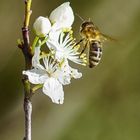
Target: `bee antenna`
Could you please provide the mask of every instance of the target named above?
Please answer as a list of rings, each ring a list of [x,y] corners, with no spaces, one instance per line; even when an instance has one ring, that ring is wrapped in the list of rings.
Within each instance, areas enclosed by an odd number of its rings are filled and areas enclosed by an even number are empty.
[[[85,21],[81,16],[76,13],[75,15],[79,17],[82,21]]]

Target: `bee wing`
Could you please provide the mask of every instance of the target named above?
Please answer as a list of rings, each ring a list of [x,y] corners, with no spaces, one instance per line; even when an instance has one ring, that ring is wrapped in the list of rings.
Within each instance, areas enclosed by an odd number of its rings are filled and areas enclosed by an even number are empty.
[[[119,41],[109,36],[102,33],[100,33],[101,39],[104,41],[108,41],[106,40],[113,41],[117,42]]]

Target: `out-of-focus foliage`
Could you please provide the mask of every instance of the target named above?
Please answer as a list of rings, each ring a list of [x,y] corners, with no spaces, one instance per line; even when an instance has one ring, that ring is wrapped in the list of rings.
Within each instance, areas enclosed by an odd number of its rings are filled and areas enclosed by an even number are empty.
[[[140,56],[140,14],[140,0],[129,0],[131,1],[123,0],[99,0],[101,1],[93,0],[70,0],[71,4],[73,8],[74,12],[78,14],[85,19],[91,18],[94,22],[105,33],[111,35],[119,41],[106,43],[103,52],[103,56],[100,64],[94,69],[85,68],[80,67],[81,71],[83,71],[83,76],[81,80],[72,81],[72,85],[65,87],[65,103],[62,105],[54,105],[49,98],[42,94],[35,95],[33,99],[33,140],[86,140],[140,140],[140,85],[140,62],[139,64]],[[16,46],[16,40],[21,37],[21,29],[23,18],[24,8],[24,4],[22,0],[5,1],[1,0],[0,3],[0,29],[1,33],[0,38],[1,43],[0,52],[0,102],[0,140],[17,140],[22,139],[24,132],[24,121],[22,103],[23,98],[21,78],[21,72],[24,67],[24,60],[21,52]],[[62,0],[57,1],[53,0],[33,0],[32,10],[33,10],[31,25],[31,29],[33,23],[37,16],[45,16],[49,15],[51,11],[63,2]],[[78,30],[81,23],[80,19],[76,15],[74,25],[75,35],[79,38]]]

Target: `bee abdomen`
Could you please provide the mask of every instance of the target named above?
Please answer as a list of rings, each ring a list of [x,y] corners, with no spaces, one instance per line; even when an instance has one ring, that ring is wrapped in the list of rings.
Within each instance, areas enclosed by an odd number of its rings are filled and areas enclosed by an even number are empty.
[[[98,65],[101,59],[102,53],[101,43],[99,42],[95,42],[95,41],[90,44],[89,58],[89,67],[92,68]]]

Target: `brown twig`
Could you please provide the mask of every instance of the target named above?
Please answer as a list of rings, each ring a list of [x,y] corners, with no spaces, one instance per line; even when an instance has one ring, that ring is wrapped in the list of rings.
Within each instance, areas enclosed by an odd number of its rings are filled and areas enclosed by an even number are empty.
[[[25,13],[24,22],[22,30],[23,42],[22,42],[17,46],[22,50],[25,60],[25,70],[31,69],[32,65],[31,63],[32,57],[32,55],[30,47],[29,30],[29,24],[31,13],[31,4],[32,0],[24,0],[25,4]],[[30,84],[28,79],[27,76],[23,75],[23,80],[22,78],[24,89],[24,105],[25,121],[25,133],[24,140],[31,140],[31,121],[32,107],[31,96],[32,94]]]

